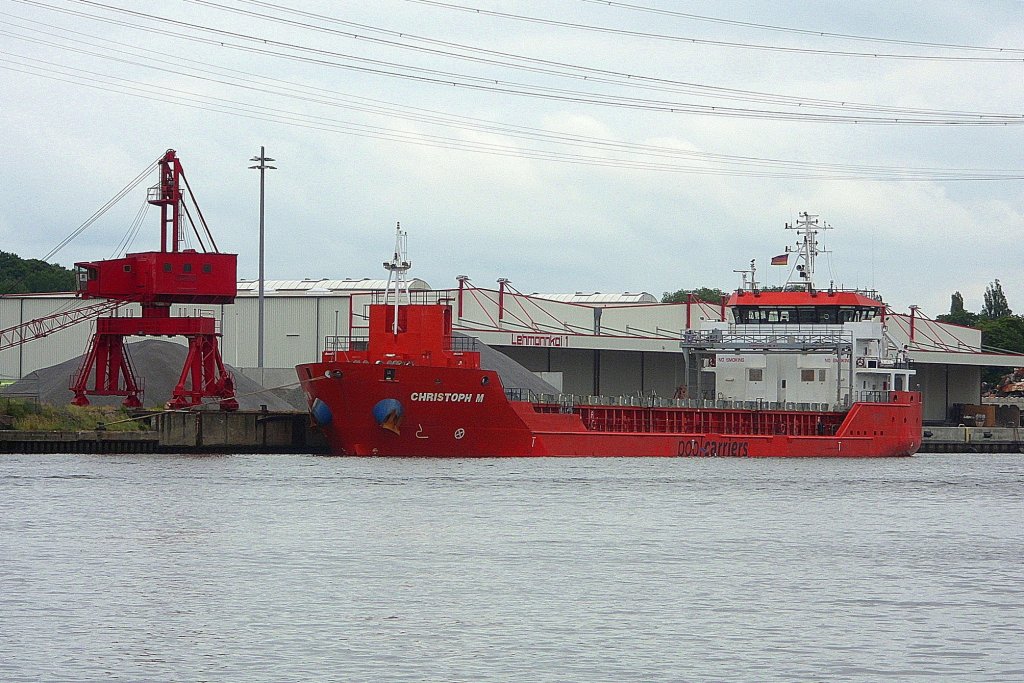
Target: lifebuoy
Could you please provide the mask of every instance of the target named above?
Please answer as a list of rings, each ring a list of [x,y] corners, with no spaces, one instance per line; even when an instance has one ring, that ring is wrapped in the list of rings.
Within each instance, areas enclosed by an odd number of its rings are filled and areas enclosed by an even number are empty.
[[[857,367],[865,367],[865,360],[863,357],[859,357],[858,359],[857,357],[856,363]]]

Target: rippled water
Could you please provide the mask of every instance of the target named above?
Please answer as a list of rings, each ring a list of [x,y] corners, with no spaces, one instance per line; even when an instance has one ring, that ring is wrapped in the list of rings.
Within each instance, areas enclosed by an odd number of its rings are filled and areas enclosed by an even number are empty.
[[[729,681],[1024,680],[1024,457],[1020,455],[927,455],[897,460],[474,460],[348,459],[302,456],[35,456],[0,456],[0,681],[264,681],[319,680],[392,681]]]

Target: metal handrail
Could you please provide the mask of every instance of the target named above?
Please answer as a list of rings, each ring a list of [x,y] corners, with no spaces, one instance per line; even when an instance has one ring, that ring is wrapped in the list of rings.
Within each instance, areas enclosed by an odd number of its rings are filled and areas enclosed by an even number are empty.
[[[508,387],[503,390],[510,401],[555,407],[561,412],[571,412],[578,407],[684,408],[712,410],[735,410],[809,412],[844,412],[850,408],[850,402],[835,403],[821,402],[792,402],[766,401],[762,399],[749,400],[707,399],[680,399],[655,396],[613,396],[539,393],[527,388]],[[855,402],[868,402],[887,403],[892,402],[891,391],[863,391],[856,394]]]
[[[325,351],[333,353],[351,351],[368,351],[370,338],[366,336],[337,336],[331,335],[325,337],[324,346]],[[475,337],[457,336],[453,335],[445,338],[444,349],[456,352],[466,352],[477,351],[479,340]]]

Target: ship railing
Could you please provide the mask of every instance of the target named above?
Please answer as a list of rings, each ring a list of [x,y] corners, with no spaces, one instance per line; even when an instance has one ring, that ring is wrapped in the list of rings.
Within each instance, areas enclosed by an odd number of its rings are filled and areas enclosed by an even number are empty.
[[[369,336],[325,336],[324,351],[331,353],[353,351],[368,351]],[[457,352],[478,351],[478,338],[454,335],[445,338],[445,348]]]
[[[445,338],[446,349],[457,352],[469,352],[478,350],[478,338],[472,337],[457,335],[453,335]]]
[[[543,400],[543,394],[539,394],[528,388],[505,387],[504,391],[508,401],[540,403],[544,403],[548,401]]]
[[[850,407],[844,403],[767,401],[762,399],[752,400],[706,399],[689,399],[667,398],[656,396],[621,395],[617,396],[540,393],[524,388],[506,388],[505,393],[510,401],[525,402],[552,407],[557,406],[560,412],[572,412],[578,407],[592,407],[686,408],[697,409],[816,412],[844,412]],[[889,400],[888,392],[863,392],[870,394],[870,400]]]
[[[679,343],[684,348],[717,350],[786,351],[796,350],[809,351],[829,351],[840,350],[845,352],[852,347],[853,339],[851,333],[818,326],[817,330],[809,326],[804,328],[780,326],[778,330],[766,330],[762,328],[755,331],[730,329],[684,330]]]
[[[913,362],[909,359],[881,358],[867,358],[864,366],[868,369],[874,369],[878,368],[885,369],[912,369],[914,366]]]
[[[452,290],[423,290],[411,289],[401,291],[399,295],[399,304],[425,305],[450,304],[455,301],[456,292]],[[371,292],[371,304],[393,304],[395,299],[393,290],[379,290]]]
[[[368,349],[369,337],[365,336],[326,336],[324,348],[326,352],[365,351]]]
[[[855,392],[854,401],[859,402],[884,403],[892,402],[892,393],[887,390],[867,390]]]

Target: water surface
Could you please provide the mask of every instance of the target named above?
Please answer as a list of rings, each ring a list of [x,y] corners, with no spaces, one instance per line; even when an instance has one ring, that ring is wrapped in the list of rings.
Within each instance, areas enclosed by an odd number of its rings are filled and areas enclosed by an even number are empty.
[[[548,459],[474,460],[358,459],[305,456],[131,456],[19,455],[0,457],[0,681],[308,681],[731,681],[1024,680],[1024,456],[936,454],[889,460]]]

